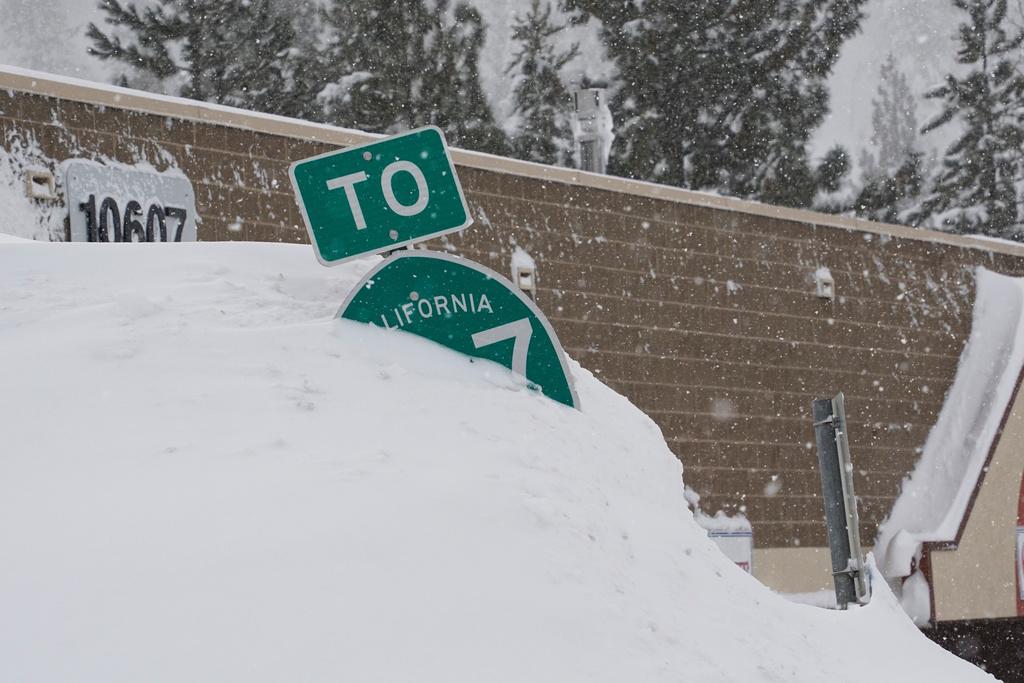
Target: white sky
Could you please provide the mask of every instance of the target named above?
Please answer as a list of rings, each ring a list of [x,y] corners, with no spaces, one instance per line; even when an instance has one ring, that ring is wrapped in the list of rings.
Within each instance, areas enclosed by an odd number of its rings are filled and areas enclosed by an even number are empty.
[[[871,137],[871,102],[877,87],[879,69],[889,53],[893,53],[919,99],[917,118],[922,125],[938,111],[937,103],[923,99],[923,93],[941,82],[944,74],[955,67],[956,39],[957,26],[964,14],[953,7],[951,0],[870,0],[866,8],[867,17],[862,26],[862,33],[852,39],[845,45],[830,81],[832,112],[813,138],[812,148],[815,155],[821,155],[834,144],[842,144],[852,151],[855,161],[859,151]],[[956,131],[951,129],[936,131],[923,141],[926,147],[944,148]]]

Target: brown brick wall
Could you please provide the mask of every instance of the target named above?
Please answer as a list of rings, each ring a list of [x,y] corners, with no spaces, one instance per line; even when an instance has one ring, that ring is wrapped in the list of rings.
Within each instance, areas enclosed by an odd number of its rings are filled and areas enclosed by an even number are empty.
[[[701,494],[705,510],[744,511],[753,522],[758,547],[826,545],[808,404],[814,398],[846,391],[864,539],[871,541],[937,416],[970,327],[974,266],[983,265],[1004,272],[1024,275],[1024,259],[952,245],[730,211],[463,166],[458,170],[477,223],[461,235],[431,245],[470,257],[505,274],[515,245],[525,248],[538,263],[539,305],[550,317],[568,353],[652,416],[685,466],[685,481]],[[202,240],[307,241],[286,174],[290,161],[330,150],[330,145],[227,126],[0,90],[0,135],[31,136],[54,163],[73,156],[181,167],[195,186]],[[829,267],[836,281],[837,301],[825,303],[814,296],[813,273],[820,265]]]
[[[513,242],[528,250],[538,262],[541,306],[551,318],[568,352],[652,416],[686,467],[685,481],[700,493],[706,509],[743,510],[754,522],[758,546],[825,545],[820,490],[809,410],[811,398],[846,392],[865,540],[871,541],[937,416],[970,328],[974,265],[1020,274],[1024,263],[970,249],[737,214],[585,188],[557,187],[524,178],[498,179],[476,170],[461,173],[478,217],[488,219],[451,242],[458,252],[506,272]],[[825,303],[814,296],[813,272],[821,265],[831,268],[839,298]]]

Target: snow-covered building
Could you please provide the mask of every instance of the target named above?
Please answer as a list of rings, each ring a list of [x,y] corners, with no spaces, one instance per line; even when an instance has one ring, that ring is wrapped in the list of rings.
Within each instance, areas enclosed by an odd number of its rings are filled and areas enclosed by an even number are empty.
[[[1000,388],[982,413],[960,412],[960,403],[977,402],[978,381],[961,390],[961,376],[980,377],[993,359],[971,354],[986,343],[978,322],[991,272],[1024,276],[1024,246],[774,207],[673,188],[457,150],[453,154],[476,225],[430,246],[469,257],[508,275],[511,266],[529,264],[531,292],[556,329],[569,355],[652,417],[683,466],[685,483],[699,495],[703,513],[745,517],[753,531],[752,572],[780,593],[807,593],[830,588],[831,579],[810,415],[810,400],[845,391],[864,543],[871,546],[884,519],[883,549],[891,578],[924,622],[968,623],[1016,614],[1016,604],[978,599],[962,582],[971,580],[989,597],[994,587],[967,576],[967,544],[999,549],[999,562],[1013,562],[1016,540],[981,534],[1016,527],[1022,431],[1009,393]],[[198,241],[305,242],[307,237],[288,180],[291,161],[374,139],[365,133],[6,68],[0,70],[0,210],[13,221],[5,229],[30,238],[63,242],[77,237],[74,221],[93,221],[93,235],[158,233],[161,215],[174,230],[171,212],[150,211],[160,190],[124,180],[71,197],[68,178],[75,161],[187,184],[178,196],[190,206]],[[926,506],[931,517],[916,524],[902,480],[933,457],[964,465],[918,495],[945,498],[951,506]],[[1017,351],[1004,343],[994,353],[1007,356],[1003,374],[987,376],[995,386],[1016,386]],[[953,539],[929,527],[941,512],[959,516]],[[999,329],[1019,343],[1009,319]],[[955,421],[964,414],[974,420],[966,431]],[[139,229],[125,227],[138,214]]]

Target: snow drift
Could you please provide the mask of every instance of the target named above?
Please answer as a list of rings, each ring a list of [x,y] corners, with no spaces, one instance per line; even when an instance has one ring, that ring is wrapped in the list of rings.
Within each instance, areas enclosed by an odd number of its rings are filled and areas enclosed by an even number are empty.
[[[469,360],[418,338],[332,318],[336,308],[371,260],[328,271],[317,265],[308,247],[247,244],[48,244],[0,240],[0,680],[21,681],[556,681],[971,681],[991,678],[929,642],[912,626],[879,579],[873,604],[844,614],[788,603],[727,562],[694,522],[684,499],[680,465],[649,418],[575,365],[582,413],[536,395],[502,367]]]

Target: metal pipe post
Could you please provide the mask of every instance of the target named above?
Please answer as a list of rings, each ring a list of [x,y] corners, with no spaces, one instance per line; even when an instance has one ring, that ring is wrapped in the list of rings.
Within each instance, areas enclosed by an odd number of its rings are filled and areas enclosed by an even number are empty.
[[[843,493],[843,481],[836,437],[834,408],[832,399],[819,399],[812,402],[812,408],[827,530],[831,554],[831,560],[837,604],[840,609],[845,609],[849,603],[857,602],[857,592],[850,564],[851,552],[849,531]]]

